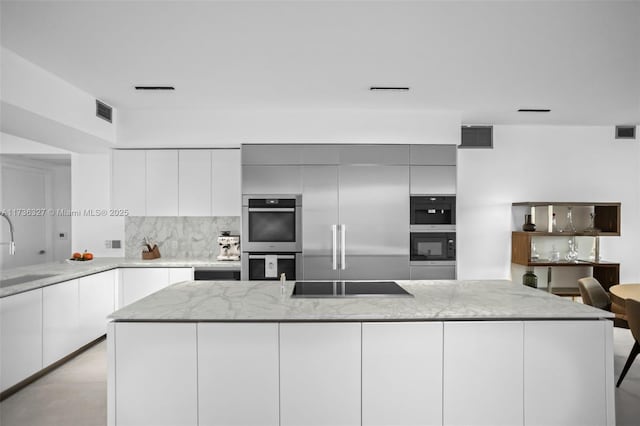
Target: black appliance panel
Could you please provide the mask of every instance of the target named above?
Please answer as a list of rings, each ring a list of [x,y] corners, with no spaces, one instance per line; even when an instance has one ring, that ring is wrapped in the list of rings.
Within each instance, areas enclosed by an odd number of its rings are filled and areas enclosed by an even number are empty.
[[[412,295],[394,281],[300,281],[295,283],[292,297],[352,297],[375,296],[405,296],[412,297]]]
[[[260,255],[254,256],[253,254],[249,256],[248,265],[249,263],[248,273],[249,275],[248,280],[279,280],[282,273],[284,273],[288,279],[295,278],[296,276],[296,258],[297,254],[294,253],[277,258],[277,277],[265,277],[265,257]]]
[[[253,211],[249,210],[249,228],[249,242],[296,242],[296,216],[295,211]]]
[[[410,225],[451,225],[456,223],[456,196],[410,196]]]
[[[425,232],[412,232],[410,235],[410,261],[456,260],[456,237],[455,233]]]

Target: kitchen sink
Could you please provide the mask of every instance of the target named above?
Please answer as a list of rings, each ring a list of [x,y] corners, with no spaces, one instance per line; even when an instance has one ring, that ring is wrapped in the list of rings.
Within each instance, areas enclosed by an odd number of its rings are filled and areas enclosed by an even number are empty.
[[[298,298],[333,298],[356,297],[414,297],[408,292],[394,281],[299,281],[295,283],[291,297]]]
[[[56,275],[54,274],[29,274],[20,276],[17,277],[0,280],[0,288],[3,288],[15,285],[37,280],[46,278]]]

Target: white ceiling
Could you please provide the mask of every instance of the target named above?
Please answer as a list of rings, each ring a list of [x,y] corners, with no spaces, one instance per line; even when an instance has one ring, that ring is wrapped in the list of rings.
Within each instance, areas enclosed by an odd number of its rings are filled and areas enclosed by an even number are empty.
[[[407,1],[231,1],[150,1],[142,2],[124,1],[1,1],[1,41],[2,45],[123,111],[133,108],[219,108],[230,109],[350,108],[410,110],[460,110],[464,123],[640,124],[640,1]],[[412,87],[410,93],[372,93],[367,88],[372,85],[400,85]],[[141,93],[133,90],[133,85],[175,85],[173,93]],[[554,110],[548,114],[525,114],[514,112],[520,108],[548,107]]]

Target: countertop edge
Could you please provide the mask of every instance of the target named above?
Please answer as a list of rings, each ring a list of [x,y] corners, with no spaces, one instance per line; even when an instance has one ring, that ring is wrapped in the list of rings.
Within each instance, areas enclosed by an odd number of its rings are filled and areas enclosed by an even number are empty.
[[[205,267],[209,269],[231,270],[240,271],[240,261],[220,261],[214,260],[208,261],[196,260],[163,258],[151,260],[146,260],[119,258],[100,258],[88,264],[71,265],[64,261],[39,264],[16,268],[3,275],[2,279],[9,279],[20,276],[44,273],[49,269],[64,268],[79,268],[75,271],[66,270],[48,277],[6,287],[0,289],[0,299],[57,284],[67,281],[81,278],[115,269],[140,268],[188,268]]]

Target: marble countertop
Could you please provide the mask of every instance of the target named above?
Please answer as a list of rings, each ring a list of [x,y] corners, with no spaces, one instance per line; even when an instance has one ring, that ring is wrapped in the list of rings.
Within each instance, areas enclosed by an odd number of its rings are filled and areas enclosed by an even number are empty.
[[[52,275],[48,277],[33,280],[0,288],[0,298],[47,286],[69,280],[117,268],[164,267],[203,267],[236,270],[240,270],[241,266],[240,261],[220,261],[213,259],[167,258],[161,258],[150,260],[123,258],[97,258],[88,262],[69,262],[63,261],[38,264],[3,270],[0,276],[0,281],[30,275]]]
[[[405,321],[537,319],[589,319],[614,317],[611,313],[505,280],[487,281],[430,281],[426,280],[395,281],[415,297],[371,297],[304,299],[290,297],[294,282],[287,282],[283,292],[278,281],[189,281],[175,284],[146,297],[113,313],[109,318],[116,321],[278,321]]]

